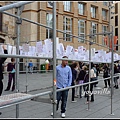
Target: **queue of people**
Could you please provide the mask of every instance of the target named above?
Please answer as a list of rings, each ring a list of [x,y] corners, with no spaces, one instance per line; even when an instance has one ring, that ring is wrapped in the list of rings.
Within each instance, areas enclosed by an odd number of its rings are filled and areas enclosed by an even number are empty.
[[[84,85],[78,87],[72,88],[72,92],[71,101],[72,103],[77,102],[75,99],[77,97],[82,98],[82,91],[84,91],[84,97],[86,98],[86,102],[84,103],[88,104],[90,102],[94,102],[95,100],[94,91],[93,93],[94,87],[97,87],[98,82],[95,80],[98,80],[99,72],[100,74],[100,69],[98,65],[91,63],[90,76],[89,75],[89,66],[82,63],[76,62],[73,61],[71,65],[67,65],[68,61],[65,61],[63,60],[61,65],[58,65],[56,69],[57,70],[56,73],[57,85],[57,89],[69,87],[71,81],[71,86],[74,86],[80,84],[87,83],[93,81],[95,82],[93,83],[92,83]],[[58,110],[58,108],[60,100],[61,100],[61,117],[65,118],[65,114],[67,102],[68,92],[70,90],[65,90],[65,94],[63,91],[57,93],[57,106],[56,110]],[[109,68],[108,64],[104,64],[104,66],[102,68],[103,74],[103,78],[111,77],[110,76],[110,66]],[[108,80],[104,80],[105,85],[104,88],[111,87],[110,83],[110,79],[106,79]],[[114,78],[114,84],[115,84],[114,88],[118,89],[118,81],[119,77],[115,77],[117,78]],[[114,64],[114,74],[115,74],[120,72],[119,67]],[[89,89],[91,94],[92,93],[93,94],[89,95]],[[65,58],[67,58],[67,56],[62,57]],[[50,114],[53,115],[53,113]]]

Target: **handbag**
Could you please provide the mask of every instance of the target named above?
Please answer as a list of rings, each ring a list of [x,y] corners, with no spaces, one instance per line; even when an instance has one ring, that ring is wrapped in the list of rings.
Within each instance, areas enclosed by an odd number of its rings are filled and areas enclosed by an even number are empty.
[[[15,73],[15,69],[13,67],[13,71],[12,69],[11,73]]]
[[[84,80],[79,80],[79,84],[83,84],[84,82]]]

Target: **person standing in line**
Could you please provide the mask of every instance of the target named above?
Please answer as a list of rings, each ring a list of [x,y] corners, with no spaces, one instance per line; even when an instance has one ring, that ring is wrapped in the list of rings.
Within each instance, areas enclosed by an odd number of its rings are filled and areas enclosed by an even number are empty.
[[[81,70],[80,71],[80,72],[76,81],[80,82],[79,83],[79,84],[83,84],[84,82],[84,78],[86,74],[87,67],[85,66],[83,66]],[[84,91],[85,91],[85,85],[81,86],[80,85],[79,90],[80,98],[82,98],[82,86]]]
[[[114,88],[118,89],[119,87],[118,88],[118,83],[119,75],[118,77],[114,77],[114,84],[115,84]],[[119,71],[116,64],[114,64],[114,74],[119,73]]]
[[[109,76],[110,72],[110,68],[109,70],[108,64],[105,64],[103,68],[103,78],[111,77],[110,76],[110,74]],[[110,89],[110,79],[106,79],[108,80],[104,80],[105,86],[104,88],[107,88],[107,82],[109,86]]]
[[[9,62],[7,66],[7,70],[9,73],[8,80],[8,84],[6,89],[5,90],[5,91],[9,91],[11,87],[12,79],[13,79],[12,91],[16,90],[15,89],[15,59],[13,58],[11,58],[11,62],[10,63]]]
[[[78,67],[76,62],[71,65],[72,75],[72,81],[71,86],[74,86],[75,85],[75,81],[77,76],[77,71],[75,71],[79,68]],[[75,88],[72,88],[72,102],[78,102],[74,100],[75,94]]]
[[[87,103],[86,101],[87,104],[90,102],[94,102],[94,95],[93,91],[95,83],[90,83],[90,91],[89,90],[89,84],[87,85],[86,86],[86,90],[84,90],[88,93],[86,95],[87,99]],[[94,64],[92,62],[91,66],[90,75],[90,82],[93,82],[95,80],[96,74],[94,71],[93,66],[94,68]],[[89,82],[89,71],[88,74],[85,76],[84,81],[85,83]],[[89,96],[88,92],[90,92],[91,99],[91,101],[89,100]]]
[[[4,63],[7,58],[6,57],[2,58],[0,56],[0,97],[2,95],[3,87],[3,80],[2,82],[3,78],[3,65]],[[8,52],[4,45],[3,44],[2,48],[3,46],[4,54],[8,54]],[[0,112],[0,116],[2,113],[3,112]]]
[[[95,80],[98,80],[98,70],[97,70],[96,65],[93,65],[93,69],[96,75],[96,77]],[[94,87],[97,87],[98,82],[94,83]],[[93,64],[93,63],[92,63]]]
[[[118,68],[119,74],[120,72],[120,61],[119,61],[117,66]]]
[[[76,81],[80,72],[80,69],[78,61],[77,63],[78,69],[76,69],[77,73],[76,80],[75,81],[75,85],[78,85],[79,83],[80,82]],[[78,98],[79,94],[78,92],[79,88],[80,87],[76,87],[75,90],[75,97]]]
[[[31,59],[28,66],[29,67],[29,71],[32,75],[33,73],[33,64]]]
[[[70,87],[72,82],[72,72],[70,66],[66,65],[68,64],[68,61],[66,60],[62,60],[62,64],[57,66],[56,67],[56,85],[57,89],[66,88],[66,87]],[[57,92],[57,104],[56,109],[57,111],[59,107],[59,103],[61,99],[61,117],[64,118],[65,118],[66,105],[67,103],[68,93],[69,89],[67,90]],[[67,56],[63,56],[63,58],[68,58]],[[53,116],[53,112],[52,111],[51,116]]]

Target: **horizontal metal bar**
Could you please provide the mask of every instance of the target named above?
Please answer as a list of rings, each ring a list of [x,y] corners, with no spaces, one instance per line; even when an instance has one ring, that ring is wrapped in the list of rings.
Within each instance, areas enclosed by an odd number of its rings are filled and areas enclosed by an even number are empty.
[[[48,92],[38,93],[40,94],[31,95],[25,98],[22,98],[18,100],[12,101],[14,102],[3,104],[5,105],[0,105],[0,108],[4,108],[9,106],[21,103],[27,101],[25,100],[29,100],[36,97],[46,95],[51,93],[51,91],[46,91]]]
[[[105,80],[110,79],[111,79],[111,77],[107,77],[109,78],[100,79],[90,82],[85,83],[72,86],[64,88],[59,89],[58,88],[56,92],[61,91],[62,91],[74,88],[81,86],[86,85],[93,83],[94,83]],[[120,76],[120,73],[116,74],[118,75],[113,76],[113,78]]]
[[[30,56],[16,55],[0,54],[1,57],[14,58],[23,58],[36,59],[54,59],[50,57],[44,57]],[[111,63],[109,62],[97,62],[90,60],[92,61],[86,60],[72,59],[60,58],[56,58],[57,60],[61,60],[74,61],[88,62],[102,63]]]
[[[83,36],[83,37],[92,36],[99,35],[103,35],[108,34],[108,35],[113,33],[111,32],[103,32],[101,33],[96,33],[88,35]]]
[[[35,1],[29,1],[31,2],[25,1],[21,1],[16,3],[15,3],[3,6],[4,7],[0,7],[0,12],[8,10],[13,8],[17,8],[24,5],[29,4]]]
[[[35,56],[31,56],[19,55],[14,55],[4,54],[0,54],[0,57],[15,58],[27,58],[32,59],[30,58],[35,59],[53,59],[50,57],[43,57]]]
[[[24,42],[19,42],[22,43],[26,43],[35,42],[39,42],[37,41],[26,41]]]
[[[83,60],[75,59],[71,59],[61,58],[57,58],[57,60],[63,60],[72,61],[76,61],[87,62],[100,63],[112,63],[110,62],[98,62],[94,61],[90,60],[92,61],[87,60]]]
[[[44,69],[46,70],[33,70],[33,74],[35,72],[46,71],[50,72],[48,71],[54,71],[52,70],[48,70]],[[19,73],[27,73],[25,72],[29,73],[29,71],[19,71]],[[11,73],[11,71],[6,71],[8,72],[2,72],[5,74]]]

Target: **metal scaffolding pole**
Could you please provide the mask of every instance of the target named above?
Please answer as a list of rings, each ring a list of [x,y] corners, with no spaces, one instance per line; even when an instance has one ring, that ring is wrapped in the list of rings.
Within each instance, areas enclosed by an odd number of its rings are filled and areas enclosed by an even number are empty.
[[[89,87],[88,91],[89,89],[88,94],[88,109],[87,110],[91,109],[90,108],[90,103],[89,102],[91,94],[90,91],[90,89],[91,85],[90,87],[91,75],[90,71],[91,69],[91,45],[92,45],[90,41],[89,46],[89,85],[88,89]]]
[[[28,81],[28,57],[26,60],[26,95],[27,93]]]
[[[19,49],[20,35],[20,26],[22,22],[21,19],[16,19],[16,27],[17,33],[16,46],[16,55],[19,55]],[[19,64],[20,58],[16,58],[16,85],[15,83],[16,89],[16,93],[19,92]],[[20,117],[19,116],[19,104],[17,104],[16,107],[16,118]],[[17,15],[20,16],[21,15],[21,11],[22,7],[18,7],[17,10]]]
[[[19,90],[18,82],[19,80],[19,58],[16,58],[16,80],[15,78],[16,84],[15,83],[16,90],[16,94]],[[20,37],[19,39],[20,35],[20,24],[19,24],[16,22],[17,38],[16,41],[16,54],[19,55],[19,50],[18,52],[19,48],[19,43]],[[20,117],[19,116],[19,104],[17,104],[16,107],[16,118]],[[18,7],[17,10],[17,15],[20,16],[19,10],[20,11]],[[17,20],[16,19],[16,21],[17,21]]]
[[[4,7],[0,7],[0,12],[8,10],[13,8],[17,8],[27,4],[29,4],[35,1],[27,2],[29,1],[21,1],[16,3],[15,3],[3,6]]]
[[[112,1],[109,1],[109,32],[110,30],[110,26],[111,14],[111,7],[110,2]],[[110,35],[109,34],[108,44],[110,49]],[[110,50],[109,48],[109,52]]]
[[[111,58],[111,115],[115,115],[112,113],[112,107],[113,109],[112,105],[113,93],[114,92],[113,87],[113,82],[114,76],[113,78],[114,74],[114,52],[113,54],[114,50],[114,45],[113,32],[113,25],[112,27],[112,36],[111,34],[112,45]]]
[[[90,73],[91,69],[91,45],[94,43],[90,42],[89,43],[89,87],[88,91],[89,89],[88,94],[88,109],[87,110],[91,109],[90,108],[90,102],[89,104],[91,94],[90,87],[92,86],[90,85],[91,79],[91,71]],[[89,38],[92,38],[91,34],[92,34],[91,28],[90,30],[90,34]]]
[[[56,2],[53,2],[53,118],[57,117],[56,116]]]

